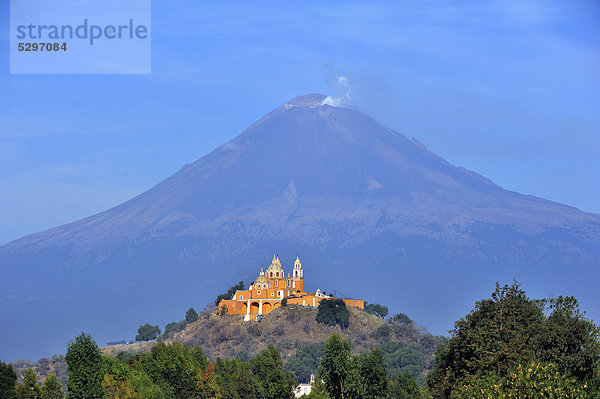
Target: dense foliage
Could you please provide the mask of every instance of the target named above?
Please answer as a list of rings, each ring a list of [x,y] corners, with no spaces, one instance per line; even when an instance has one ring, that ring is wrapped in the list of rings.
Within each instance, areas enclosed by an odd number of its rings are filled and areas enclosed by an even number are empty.
[[[524,366],[520,364],[510,369],[504,377],[500,378],[494,373],[487,374],[468,385],[460,386],[453,395],[457,399],[470,399],[476,397],[481,397],[493,399],[512,398],[537,398],[541,397],[551,399],[579,399],[594,398],[591,387],[585,382],[578,381],[575,377],[569,377],[559,371],[556,365],[549,363],[542,363],[535,360]]]
[[[540,380],[538,387],[544,386],[553,389],[554,380],[566,381],[575,393],[579,386],[585,385],[589,396],[597,395],[600,382],[600,332],[592,322],[585,319],[579,311],[577,301],[571,297],[548,300],[530,300],[517,284],[497,286],[492,298],[477,302],[474,310],[458,322],[447,345],[438,348],[434,370],[428,377],[428,385],[435,398],[453,398],[460,394],[467,398],[470,389],[481,385],[481,389],[488,390],[498,387],[498,392],[519,392],[520,383],[531,377],[524,377],[523,370]],[[533,396],[516,396],[526,398]]]
[[[409,344],[401,342],[388,341],[382,344],[379,349],[383,358],[388,375],[407,375],[414,385],[424,384],[423,370],[428,368],[431,355],[422,347],[415,344]],[[293,372],[297,380],[303,383],[309,382],[311,373],[317,375],[317,370],[324,352],[324,342],[308,343],[297,350],[296,353],[290,356],[284,366],[285,369]]]
[[[324,353],[324,342],[319,342],[317,343],[309,343],[297,350],[295,354],[291,355],[288,359],[284,367],[287,370],[292,371],[297,380],[303,383],[309,383],[311,374],[316,374],[320,361],[320,360]]]
[[[229,288],[229,290],[225,293],[218,295],[215,300],[214,303],[215,306],[218,306],[219,302],[224,299],[231,299],[237,290],[243,290],[244,288],[244,283],[245,282],[241,281],[239,283]]]
[[[28,368],[24,373],[22,381],[15,386],[17,379],[16,375],[8,365],[5,370],[0,371],[0,373],[8,370],[7,379],[0,377],[0,398],[15,399],[64,399],[65,395],[61,384],[58,380],[55,374],[50,374],[45,380],[43,385],[38,384],[37,375],[33,368]]]
[[[270,346],[254,357],[245,362],[239,359],[227,360],[218,359],[213,363],[208,361],[202,350],[177,343],[167,344],[159,342],[148,352],[132,355],[121,354],[114,357],[100,354],[93,340],[83,333],[74,343],[70,344],[67,359],[69,366],[69,397],[84,398],[129,399],[248,398],[265,398],[269,399],[284,398],[293,398],[293,391],[298,384],[292,373],[284,369],[280,355],[274,347]],[[38,395],[31,398],[58,399],[65,398],[55,374],[50,375],[42,386],[38,387],[35,374],[31,368],[25,375],[24,382],[18,386],[37,387]],[[8,397],[18,399],[26,396],[8,396],[4,394],[15,387],[16,377],[14,371],[5,391],[0,391],[0,398]],[[81,384],[74,385],[71,380],[82,382],[81,373],[88,379]],[[74,368],[81,371],[75,374]],[[12,371],[9,365],[6,370]]]
[[[342,329],[346,329],[349,324],[349,313],[347,307],[342,299],[328,299],[326,300],[321,300],[317,310],[316,320],[320,323],[332,326],[339,325]]]
[[[351,347],[347,340],[341,338],[338,334],[334,333],[327,341],[324,348],[324,353],[318,370],[319,376],[324,382],[324,389],[318,389],[312,397],[328,397],[334,399],[357,399],[368,398],[373,399],[396,398],[421,398],[421,391],[412,377],[408,374],[394,375],[390,380],[383,353],[380,349],[375,349],[356,356],[351,354]]]
[[[1,361],[0,362],[0,397],[8,399],[17,399],[18,397],[15,387],[17,379],[17,376],[12,367],[12,366]]]
[[[389,311],[387,307],[379,304],[371,304],[367,302],[365,302],[364,306],[364,310],[368,313],[373,314],[383,319],[388,315]]]
[[[263,352],[249,361],[249,366],[254,378],[255,397],[269,399],[281,399],[294,397],[294,389],[298,384],[291,373],[283,369],[283,363],[279,354],[273,346],[269,346]]]
[[[429,362],[430,354],[420,346],[413,344],[409,344],[398,342],[389,341],[380,346],[386,365],[390,373],[405,373],[422,383],[424,382],[422,375],[423,370],[429,366]]]
[[[326,389],[330,396],[335,399],[347,397],[352,376],[351,372],[352,368],[351,359],[351,347],[347,340],[341,338],[338,334],[334,333],[327,341],[324,350],[325,354],[321,360],[321,363],[318,369],[319,377],[324,381]]]
[[[83,333],[76,337],[75,341],[68,344],[65,358],[68,365],[68,380],[67,385],[69,393],[68,399],[78,399],[99,398],[103,396],[104,391],[102,386],[103,372],[101,361],[101,354],[95,341],[88,335]]]
[[[186,320],[180,320],[182,321],[167,323],[165,326],[163,334],[158,338],[162,340],[172,337],[175,333],[176,333],[183,330],[187,325],[188,324]]]
[[[20,399],[39,399],[41,394],[37,379],[36,372],[30,368],[26,370],[26,371],[23,377],[23,381],[17,385],[16,389]]]
[[[189,308],[186,312],[185,316],[185,320],[187,323],[191,323],[197,321],[198,319],[198,312],[194,311],[196,310],[192,308]]]
[[[147,323],[138,328],[138,333],[135,338],[136,341],[147,341],[155,339],[160,335],[161,331],[158,325],[153,326]]]
[[[391,378],[388,385],[388,398],[393,399],[423,399],[427,397],[426,393],[418,386],[414,378],[410,374],[403,372],[395,373]]]
[[[403,313],[398,313],[391,317],[388,321],[390,324],[395,325],[411,325],[415,323],[405,314]]]
[[[66,396],[63,391],[62,385],[58,379],[56,374],[51,374],[46,377],[42,386],[41,385],[40,391],[41,395],[40,396],[41,399],[62,399]]]
[[[246,362],[237,359],[231,360],[218,360],[214,363],[209,363],[200,348],[193,348],[177,343],[169,345],[158,343],[150,352],[128,358],[124,361],[108,357],[104,360],[110,365],[109,372],[105,378],[105,385],[107,392],[111,392],[114,398],[128,397],[137,398],[174,398],[178,399],[197,398],[290,398],[296,383],[291,373],[283,370],[279,353],[272,347],[267,348],[260,354]]]
[[[342,333],[352,338],[354,345],[335,332],[324,342],[304,342],[288,359],[284,366],[281,355],[291,344],[291,339],[283,338],[260,352],[243,349],[236,359],[209,361],[199,346],[192,347],[178,343],[166,344],[159,341],[148,353],[121,353],[114,357],[103,355],[89,335],[82,334],[69,344],[67,352],[69,398],[146,399],[229,398],[293,398],[298,381],[308,382],[311,374],[318,374],[308,399],[392,399],[543,398],[588,399],[600,397],[600,330],[582,315],[574,298],[563,297],[547,300],[530,300],[516,283],[510,286],[497,287],[491,298],[477,302],[474,310],[458,322],[450,340],[426,333],[402,312],[383,321],[368,316]],[[38,384],[35,370],[31,368],[24,372],[22,382],[16,384],[16,375],[12,367],[0,362],[0,398],[19,399],[63,399],[65,395],[55,374],[47,375],[43,385]],[[336,326],[339,322],[338,310],[342,307],[333,300],[323,300],[320,317]],[[349,336],[347,331],[371,321],[371,334]],[[269,337],[283,336],[285,331],[279,323],[266,328]],[[432,366],[432,349],[437,345],[435,364],[427,377],[427,390],[422,386],[424,377]],[[199,318],[213,324],[220,319],[203,312]],[[250,324],[255,338],[261,335],[259,327],[267,322]],[[285,318],[293,323],[298,323],[298,313],[291,312]],[[242,340],[239,328],[230,332],[238,340]],[[318,327],[313,311],[308,320]]]

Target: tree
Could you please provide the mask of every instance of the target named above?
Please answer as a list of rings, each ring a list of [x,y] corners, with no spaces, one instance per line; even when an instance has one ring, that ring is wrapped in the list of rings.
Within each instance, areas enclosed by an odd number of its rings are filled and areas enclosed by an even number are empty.
[[[387,370],[382,351],[378,348],[361,355],[356,359],[356,367],[358,371],[358,380],[360,385],[359,398],[382,399],[387,397]]]
[[[122,360],[107,355],[103,355],[103,362],[104,376],[103,385],[105,392],[104,399],[164,399],[166,395],[150,378],[147,374],[137,368],[133,368]],[[134,363],[137,367],[139,365]]]
[[[17,376],[13,369],[11,365],[0,361],[0,397],[8,399],[18,399],[18,395],[16,389]]]
[[[186,313],[185,315],[185,319],[187,323],[191,323],[197,321],[198,319],[198,314],[193,308],[189,308]]]
[[[382,351],[388,370],[392,373],[399,373],[404,372],[410,374],[413,378],[417,378],[426,367],[427,361],[431,356],[429,352],[416,345],[390,341],[382,344],[380,347]]]
[[[281,302],[281,306],[283,307],[287,306],[288,302],[287,296],[286,298],[283,298]]]
[[[184,319],[179,322],[172,322],[165,325],[164,331],[162,337],[161,335],[161,339],[165,339],[170,337],[174,335],[176,333],[182,330],[186,327],[187,323]]]
[[[540,330],[543,319],[543,314],[537,303],[528,299],[517,283],[500,287],[497,282],[492,298],[477,302],[474,310],[464,318],[456,322],[452,337],[446,347],[436,350],[436,365],[428,380],[428,384],[435,396],[448,397],[454,388],[467,384],[477,376],[491,372],[503,376],[512,365],[519,363],[526,363],[532,354],[532,338],[536,330]]]
[[[241,281],[239,283],[229,288],[229,289],[226,293],[218,295],[214,302],[215,307],[216,305],[217,307],[221,300],[226,299],[231,299],[238,289],[239,290],[243,290],[244,288],[244,283],[245,282]]]
[[[138,328],[138,335],[135,337],[136,341],[147,341],[152,340],[157,338],[161,331],[158,325],[153,326],[147,323]]]
[[[382,319],[383,319],[388,315],[389,311],[387,307],[379,304],[370,304],[366,302],[365,301],[364,310],[368,313],[373,314],[377,316]]]
[[[422,397],[421,392],[414,378],[409,374],[404,372],[393,374],[389,382],[388,398],[393,399],[421,399]]]
[[[313,384],[312,387],[310,394],[303,396],[309,399],[330,399],[330,397],[326,389],[325,385],[322,381],[321,379],[317,378]]]
[[[319,377],[323,379],[327,392],[332,399],[341,399],[348,398],[347,389],[348,391],[349,380],[352,367],[351,354],[351,347],[347,340],[341,338],[337,333],[333,333],[326,342],[324,349],[324,353],[318,371]]]
[[[477,379],[473,383],[459,387],[453,396],[457,399],[469,399],[474,397],[496,399],[500,399],[509,397],[527,399],[545,398],[550,399],[590,399],[598,397],[589,390],[588,384],[577,381],[574,377],[566,376],[559,371],[556,365],[549,363],[542,363],[533,361],[525,365],[520,364],[513,368],[502,379],[492,373]]]
[[[74,342],[69,342],[65,358],[67,362],[69,378],[67,382],[68,394],[68,399],[81,399],[102,398],[104,391],[102,385],[103,375],[101,354],[96,342],[88,335],[83,333],[79,336],[77,336]]]
[[[297,349],[296,352],[289,357],[286,362],[284,368],[294,373],[295,378],[302,383],[309,383],[311,374],[315,374],[319,365],[320,360],[324,353],[324,342],[319,342],[317,343],[309,343]]]
[[[214,375],[203,352],[199,347],[191,348],[187,345],[182,345],[178,342],[168,345],[160,342],[152,347],[151,351],[140,356],[136,363],[137,368],[145,373],[153,383],[160,387],[166,397],[172,397],[180,399],[193,398],[204,398],[215,389]]]
[[[103,355],[103,368],[104,372],[103,387],[105,394],[105,398],[108,399],[133,398],[135,390],[133,386],[130,369],[120,359],[111,357],[107,355]]]
[[[62,388],[62,385],[55,373],[48,375],[44,381],[44,383],[40,389],[41,393],[41,399],[65,399],[65,394]]]
[[[581,381],[595,379],[600,380],[600,375],[595,375],[596,371],[600,373],[600,329],[592,322],[585,319],[579,310],[579,306],[575,297],[560,297],[544,301],[545,309],[551,312],[536,335],[535,344],[537,357],[542,361],[555,364],[561,372],[571,374]]]
[[[283,363],[279,354],[273,346],[270,345],[258,355],[250,360],[249,365],[250,369],[256,378],[254,380],[256,393],[259,398],[272,399],[294,398],[294,389],[297,385],[292,373],[283,369]]]
[[[391,329],[396,337],[398,337],[414,335],[417,331],[413,321],[406,315],[402,313],[400,313],[393,316],[388,319],[388,323],[391,327]]]
[[[506,381],[516,368],[537,362],[554,365],[564,380],[575,377],[577,383],[586,385],[588,391],[596,392],[600,386],[600,332],[592,322],[584,319],[578,309],[577,301],[571,297],[542,300],[530,300],[516,282],[510,286],[506,285],[502,287],[497,283],[491,298],[477,302],[474,310],[455,324],[455,330],[445,346],[437,347],[435,369],[427,376],[427,385],[435,398],[453,398],[459,390],[464,391],[465,387],[495,384],[499,381]],[[551,312],[548,316],[543,312],[547,310]]]
[[[218,357],[215,363],[215,369],[217,376],[217,381],[223,398],[240,399],[251,399],[256,398],[254,387],[254,377],[247,364],[239,359],[231,359],[223,360]]]
[[[394,325],[408,325],[413,324],[413,322],[406,314],[402,313],[399,313],[389,318],[388,322],[389,324]]]
[[[20,399],[40,399],[40,388],[37,380],[37,376],[35,372],[32,368],[28,368],[25,372],[23,377],[23,381],[17,385],[16,389]]]
[[[320,323],[332,326],[339,324],[342,329],[346,329],[349,324],[349,312],[343,300],[341,299],[322,299],[319,304],[316,319]]]

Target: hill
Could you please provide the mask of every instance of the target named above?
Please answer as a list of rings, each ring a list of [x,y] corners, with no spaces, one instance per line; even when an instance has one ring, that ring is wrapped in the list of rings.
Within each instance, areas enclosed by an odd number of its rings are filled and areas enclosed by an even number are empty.
[[[379,347],[384,351],[389,370],[396,372],[401,370],[411,373],[420,383],[432,367],[433,354],[437,345],[447,341],[444,337],[432,335],[423,328],[418,326],[403,314],[385,321],[360,309],[349,307],[350,317],[349,327],[343,331],[339,326],[327,326],[316,321],[316,308],[293,305],[288,305],[263,316],[260,322],[244,322],[241,316],[226,315],[220,316],[211,310],[201,312],[197,321],[188,324],[183,330],[163,341],[169,344],[176,341],[201,348],[209,360],[237,358],[245,360],[257,355],[269,345],[273,345],[279,352],[288,369],[294,372],[300,381],[307,382],[311,373],[315,373],[324,343],[334,331],[350,341],[355,354]],[[66,383],[66,363],[63,356],[54,356],[49,363],[45,358],[35,363],[21,361],[12,363],[20,379],[26,368],[32,367],[38,375],[38,380],[42,380],[51,372],[57,373],[62,382]],[[106,354],[123,358],[148,351],[155,345],[155,341],[121,345],[106,346],[100,349]]]
[[[327,326],[316,321],[316,308],[293,305],[288,305],[263,316],[261,322],[244,322],[241,316],[219,315],[203,312],[198,321],[190,324],[166,342],[177,341],[202,348],[209,359],[254,356],[270,344],[275,346],[285,360],[299,348],[308,343],[323,342],[334,332],[350,340],[356,353],[377,347],[384,342],[401,342],[408,345],[415,345],[432,354],[438,343],[443,342],[443,337],[435,337],[408,321],[403,327],[388,331],[386,327],[395,325],[357,308],[349,307],[350,315],[350,323],[348,328],[343,330],[338,326]]]
[[[600,284],[600,215],[586,213],[568,206],[506,190],[474,172],[453,166],[418,142],[383,126],[353,107],[326,105],[324,96],[316,94],[293,98],[256,122],[238,136],[138,196],[114,208],[82,220],[25,237],[0,247],[0,270],[5,277],[0,282],[0,322],[14,327],[0,331],[0,356],[7,359],[61,352],[65,341],[83,328],[106,343],[159,314],[175,315],[182,304],[197,306],[208,302],[232,281],[255,279],[256,270],[276,250],[288,265],[298,252],[306,265],[306,286],[341,291],[344,295],[398,305],[437,333],[448,331],[454,321],[483,292],[472,289],[517,278],[536,296],[576,295],[593,318],[600,316],[597,288]],[[39,336],[48,322],[60,327],[50,335]]]

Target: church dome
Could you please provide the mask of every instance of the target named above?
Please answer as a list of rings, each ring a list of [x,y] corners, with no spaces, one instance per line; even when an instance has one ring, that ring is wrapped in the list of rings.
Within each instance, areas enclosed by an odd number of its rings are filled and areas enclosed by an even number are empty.
[[[269,283],[267,278],[263,275],[260,275],[255,281],[255,285],[260,284],[267,284]]]
[[[279,257],[274,256],[273,260],[271,264],[268,268],[267,271],[267,273],[272,271],[273,272],[278,272],[283,273],[283,270],[280,262],[278,258]]]

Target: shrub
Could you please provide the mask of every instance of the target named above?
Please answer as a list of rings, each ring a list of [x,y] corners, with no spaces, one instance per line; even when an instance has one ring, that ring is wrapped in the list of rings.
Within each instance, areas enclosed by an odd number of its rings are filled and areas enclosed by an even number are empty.
[[[317,322],[331,326],[340,325],[341,329],[346,329],[349,324],[349,312],[343,300],[339,299],[329,299],[327,300],[321,300],[318,309],[316,317]]]
[[[185,316],[185,318],[186,322],[190,323],[194,322],[198,320],[198,314],[193,308],[189,308],[186,313]]]
[[[390,318],[388,322],[393,325],[408,325],[413,324],[413,322],[406,314],[402,313],[398,313]]]
[[[135,337],[136,341],[147,341],[155,339],[160,335],[160,330],[159,325],[153,326],[147,323],[138,328],[138,335]]]
[[[387,307],[379,304],[370,304],[366,302],[365,303],[364,310],[368,313],[373,314],[377,316],[382,319],[383,319],[388,315],[389,311]]]
[[[318,343],[309,343],[299,348],[296,353],[290,356],[287,361],[284,368],[294,373],[294,375],[299,382],[308,383],[310,380],[310,375],[316,373],[320,360],[324,353],[324,342],[320,342]]]
[[[390,338],[391,331],[391,327],[387,324],[383,324],[374,331],[373,330],[372,336],[379,341],[388,341]]]
[[[162,336],[161,335],[161,339],[166,339],[171,337],[176,333],[183,330],[186,326],[187,324],[186,320],[182,320],[179,322],[172,322],[165,325],[164,332]]]

